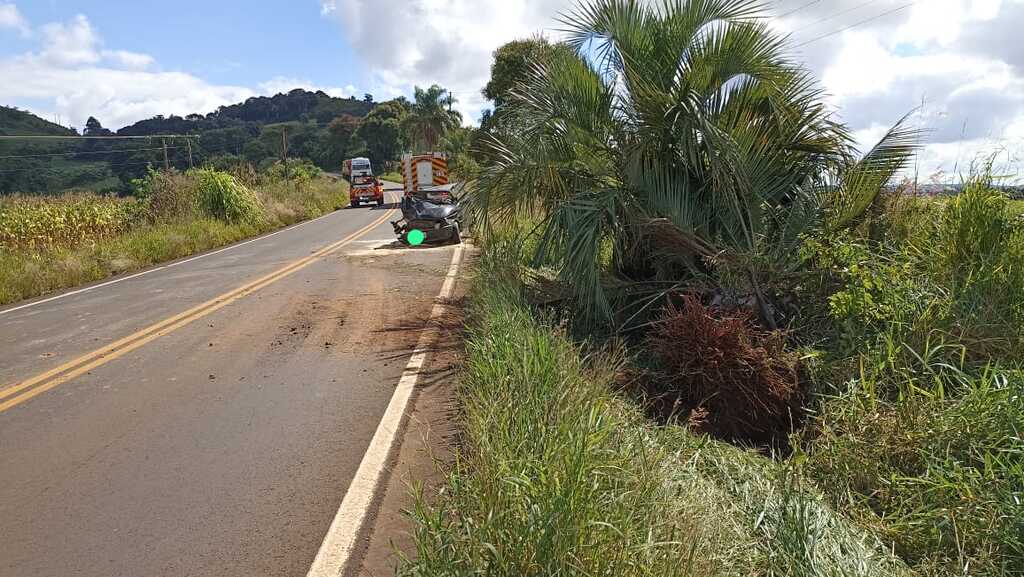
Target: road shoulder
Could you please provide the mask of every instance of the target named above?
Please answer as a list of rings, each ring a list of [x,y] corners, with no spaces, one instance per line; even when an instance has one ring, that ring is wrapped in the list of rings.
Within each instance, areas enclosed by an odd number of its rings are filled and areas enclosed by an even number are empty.
[[[415,525],[406,513],[414,504],[413,492],[420,489],[428,500],[433,500],[444,481],[444,472],[452,461],[457,440],[454,393],[458,372],[463,356],[464,305],[467,282],[457,283],[453,297],[446,302],[445,312],[435,323],[438,337],[431,347],[426,364],[421,371],[400,443],[390,458],[386,477],[381,484],[374,507],[351,563],[345,573],[346,577],[377,577],[394,574],[401,558],[415,556],[415,545],[412,533]],[[470,253],[463,260],[463,270],[472,266]]]

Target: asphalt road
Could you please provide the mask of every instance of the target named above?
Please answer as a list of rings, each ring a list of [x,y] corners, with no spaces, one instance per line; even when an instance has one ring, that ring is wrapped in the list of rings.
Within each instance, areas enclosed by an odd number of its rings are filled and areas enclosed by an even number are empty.
[[[386,220],[331,252],[321,251],[389,214],[386,209],[345,209],[274,235],[108,285],[25,307],[0,308],[0,576],[304,576],[386,407],[447,268],[451,249],[408,250],[385,248],[394,238]]]

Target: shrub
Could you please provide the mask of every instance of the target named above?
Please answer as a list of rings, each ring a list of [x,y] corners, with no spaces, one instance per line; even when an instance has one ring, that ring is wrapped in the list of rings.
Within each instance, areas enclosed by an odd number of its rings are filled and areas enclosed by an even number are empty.
[[[511,576],[720,577],[743,575],[826,577],[905,577],[906,568],[872,537],[850,524],[804,485],[786,465],[728,445],[693,435],[680,426],[652,427],[638,409],[611,389],[623,360],[620,355],[584,354],[557,327],[539,320],[525,300],[517,252],[518,236],[498,238],[493,230],[486,239],[472,296],[465,369],[456,392],[463,424],[457,456],[443,488],[428,505],[421,495],[413,509],[417,555],[399,567],[398,576]]]
[[[276,162],[271,165],[264,168],[264,172],[273,179],[287,179],[300,185],[305,184],[317,178],[322,174],[322,170],[310,161],[306,159],[289,159],[286,171],[285,165],[281,161]]]
[[[695,297],[685,296],[680,307],[670,303],[648,340],[659,366],[658,382],[648,387],[648,394],[655,398],[660,411],[665,416],[674,413],[689,414],[691,422],[697,429],[722,439],[777,445],[792,431],[800,413],[801,392],[795,355],[786,351],[784,334],[778,331],[766,332],[756,327],[749,312],[738,310],[732,312],[707,308]]]
[[[195,175],[191,173],[182,173],[175,171],[158,171],[150,168],[144,178],[132,180],[134,195],[147,203],[150,218],[154,221],[167,221],[194,218],[201,209],[200,197]]]
[[[197,179],[204,210],[213,217],[232,223],[244,223],[257,225],[262,223],[264,219],[262,203],[253,191],[237,182],[232,175],[211,169],[201,169],[196,172]]]

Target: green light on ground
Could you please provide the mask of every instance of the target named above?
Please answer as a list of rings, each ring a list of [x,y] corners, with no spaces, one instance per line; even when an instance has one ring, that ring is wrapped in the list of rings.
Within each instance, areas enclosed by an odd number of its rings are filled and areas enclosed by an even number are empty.
[[[417,246],[422,244],[425,240],[425,234],[421,230],[417,230],[413,229],[407,233],[407,240],[410,246]]]

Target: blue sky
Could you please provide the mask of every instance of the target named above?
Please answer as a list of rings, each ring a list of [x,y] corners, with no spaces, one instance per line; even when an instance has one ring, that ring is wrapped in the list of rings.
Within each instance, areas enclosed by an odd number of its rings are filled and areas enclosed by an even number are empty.
[[[287,12],[283,14],[281,0],[177,0],[170,2],[151,0],[124,1],[96,0],[33,0],[16,4],[23,16],[33,25],[65,20],[76,14],[84,14],[108,47],[152,55],[163,70],[182,70],[214,83],[255,87],[273,77],[301,78],[323,86],[370,86],[370,77],[353,53],[337,23],[322,16],[318,0],[303,0],[287,3]],[[0,53],[12,54],[34,49],[34,40],[13,34],[0,35]]]

